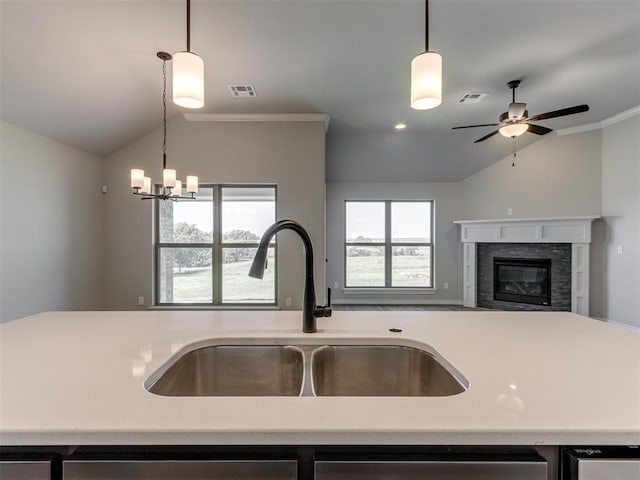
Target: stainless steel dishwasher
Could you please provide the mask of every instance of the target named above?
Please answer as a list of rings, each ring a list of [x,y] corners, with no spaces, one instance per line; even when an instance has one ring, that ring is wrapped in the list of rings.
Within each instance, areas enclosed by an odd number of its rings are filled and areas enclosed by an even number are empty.
[[[562,480],[640,480],[640,446],[598,446],[594,447],[580,446],[578,447],[568,447],[563,449],[563,475]]]

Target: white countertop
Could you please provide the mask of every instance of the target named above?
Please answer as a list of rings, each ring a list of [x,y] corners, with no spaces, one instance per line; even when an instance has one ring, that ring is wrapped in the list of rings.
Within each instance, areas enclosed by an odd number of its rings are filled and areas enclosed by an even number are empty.
[[[318,320],[318,334],[302,334],[301,312],[259,311],[150,311],[146,312],[59,312],[45,313],[0,325],[0,445],[252,444],[436,444],[481,445],[640,444],[640,332],[569,313],[528,312],[334,312],[333,317]],[[191,343],[208,339],[245,337],[285,338],[332,342],[331,338],[382,339],[424,343],[435,349],[466,377],[470,385],[468,391],[449,397],[166,397],[148,393],[142,383],[166,361]],[[391,326],[403,329],[402,333],[389,333]]]

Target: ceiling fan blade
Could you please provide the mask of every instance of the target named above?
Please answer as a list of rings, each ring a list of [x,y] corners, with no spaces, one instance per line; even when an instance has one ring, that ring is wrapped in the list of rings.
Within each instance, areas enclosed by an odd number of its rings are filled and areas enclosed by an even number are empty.
[[[538,135],[544,135],[554,130],[551,129],[543,126],[530,124],[527,131]]]
[[[458,129],[471,128],[480,127],[493,126],[497,126],[500,124],[496,123],[491,123],[493,124],[484,124],[474,125],[464,126],[452,127],[452,129]]]
[[[483,141],[489,138],[498,133],[498,130],[496,130],[492,132],[479,139],[475,141],[474,142],[474,143],[478,143]]]
[[[558,110],[540,114],[527,118],[527,121],[536,121],[565,116],[585,112],[589,110],[589,106],[585,104],[577,106],[570,107]]]

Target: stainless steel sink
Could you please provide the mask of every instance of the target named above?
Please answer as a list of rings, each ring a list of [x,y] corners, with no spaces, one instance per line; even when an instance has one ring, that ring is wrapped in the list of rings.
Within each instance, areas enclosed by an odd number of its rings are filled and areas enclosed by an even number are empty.
[[[386,345],[361,346],[355,345],[334,345],[319,348],[312,353],[312,382],[315,395],[320,396],[448,396],[457,394],[466,390],[465,384],[451,373],[430,352],[406,346]]]
[[[145,386],[149,392],[159,395],[173,396],[446,396],[458,394],[466,390],[468,383],[461,374],[434,350],[426,345],[422,348],[399,345],[377,344],[342,344],[337,339],[330,345],[318,342],[307,343],[296,340],[294,345],[284,345],[282,340],[275,339],[260,345],[234,343],[227,345],[199,345],[171,360],[147,379]]]
[[[147,389],[152,393],[168,396],[299,396],[302,392],[304,373],[302,351],[296,347],[272,345],[217,345],[195,349],[180,357],[155,380],[151,378]]]

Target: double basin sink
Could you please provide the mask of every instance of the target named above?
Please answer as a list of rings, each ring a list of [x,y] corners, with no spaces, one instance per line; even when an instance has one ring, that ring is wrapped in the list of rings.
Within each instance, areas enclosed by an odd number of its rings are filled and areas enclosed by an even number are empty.
[[[343,344],[326,343],[302,344],[294,340],[291,344],[279,339],[264,340],[261,344],[243,344],[237,340],[226,344],[198,345],[186,348],[184,352],[178,354],[147,379],[145,386],[150,393],[166,396],[431,396],[447,396],[459,394],[468,388],[468,382],[460,373],[433,349],[426,345],[420,346],[357,343]]]

